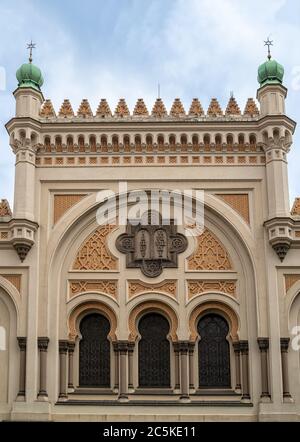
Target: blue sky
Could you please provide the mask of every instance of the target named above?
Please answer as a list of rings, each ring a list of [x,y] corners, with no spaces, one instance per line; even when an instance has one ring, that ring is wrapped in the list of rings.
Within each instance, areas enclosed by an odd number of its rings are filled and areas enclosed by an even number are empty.
[[[16,87],[15,71],[27,58],[26,43],[31,39],[38,44],[34,54],[34,61],[42,70],[45,81],[43,88],[44,97],[52,99],[57,110],[64,98],[69,98],[76,111],[82,98],[88,98],[94,111],[101,97],[107,98],[113,110],[120,97],[124,97],[132,110],[137,98],[143,97],[150,110],[157,95],[157,82],[161,84],[161,96],[169,109],[175,97],[180,97],[187,110],[193,97],[198,97],[206,109],[212,96],[217,98],[224,109],[232,90],[242,110],[247,98],[256,96],[257,84],[257,66],[267,58],[263,42],[269,34],[274,42],[273,55],[285,68],[284,84],[288,87],[287,114],[295,120],[300,121],[299,101],[300,93],[300,54],[298,48],[300,37],[300,2],[296,0],[99,0],[54,0],[50,1],[36,0],[0,0],[0,24],[1,34],[0,57],[0,75],[5,69],[6,79],[6,89],[0,91],[0,197],[13,201],[14,156],[8,144],[8,139],[4,125],[14,114],[14,98],[11,93]],[[297,129],[289,157],[290,201],[300,194],[300,138]]]

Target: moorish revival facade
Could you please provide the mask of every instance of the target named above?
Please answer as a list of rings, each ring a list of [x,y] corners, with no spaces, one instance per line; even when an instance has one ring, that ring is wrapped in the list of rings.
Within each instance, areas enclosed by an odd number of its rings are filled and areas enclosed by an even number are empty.
[[[159,97],[149,112],[142,98],[131,113],[124,99],[120,100],[113,114],[105,98],[101,100],[95,113],[85,98],[76,113],[67,99],[58,111],[43,96],[41,71],[30,61],[17,71],[18,88],[14,91],[16,114],[6,125],[10,146],[16,156],[14,208],[4,198],[0,205],[0,420],[242,420],[300,420],[300,352],[295,327],[300,325],[300,197],[290,211],[287,172],[287,161],[295,125],[285,112],[286,88],[283,84],[283,67],[270,57],[259,68],[257,102],[250,98],[242,112],[233,96],[224,111],[214,98],[205,112],[198,98],[193,99],[188,111],[176,98],[169,113]],[[128,191],[204,189],[204,229],[200,236],[187,236],[183,225],[164,225],[160,214],[147,211],[141,216],[157,219],[150,224],[121,225],[116,217],[103,226],[97,223],[96,214],[100,204],[97,195],[100,190],[118,191],[120,181],[127,182]],[[116,201],[119,206],[124,198],[120,194]]]

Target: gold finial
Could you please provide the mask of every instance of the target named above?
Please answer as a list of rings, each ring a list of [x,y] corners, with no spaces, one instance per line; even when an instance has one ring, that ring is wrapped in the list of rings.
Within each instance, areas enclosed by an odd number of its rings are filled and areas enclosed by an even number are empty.
[[[36,44],[32,42],[32,39],[31,41],[28,45],[27,43],[27,49],[29,49],[30,50],[29,55],[29,63],[32,63],[33,59],[32,58],[32,50],[35,49],[36,45]]]
[[[270,47],[273,46],[273,40],[272,42],[268,36],[267,41],[264,41],[266,47],[267,45],[268,47],[268,58],[270,61],[271,57],[271,54]]]

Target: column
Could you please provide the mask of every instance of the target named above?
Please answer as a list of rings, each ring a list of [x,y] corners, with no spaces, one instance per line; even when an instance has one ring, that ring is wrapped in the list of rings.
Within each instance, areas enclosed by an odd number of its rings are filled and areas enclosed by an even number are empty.
[[[135,344],[134,342],[129,342],[128,345],[128,387],[129,389],[133,389],[133,356]]]
[[[282,371],[282,378],[283,394],[283,398],[290,399],[291,395],[289,391],[289,386],[288,365],[288,350],[290,339],[291,338],[280,338],[281,355]]]
[[[262,387],[261,398],[270,398],[269,385],[269,375],[268,360],[269,338],[258,338],[257,340],[260,351],[261,357],[261,385]]]
[[[69,341],[68,344],[68,389],[74,391],[74,358],[73,360],[75,347],[75,342]]]
[[[194,353],[195,343],[193,342],[189,342],[189,389],[194,390],[195,386],[194,385]]]
[[[242,363],[242,399],[248,400],[250,399],[249,386],[249,371],[248,356],[249,348],[247,339],[242,341],[240,341],[240,347]]]
[[[118,344],[117,342],[113,342],[114,357],[114,369],[115,367],[114,374],[114,389],[118,390],[119,388],[119,353]]]
[[[175,390],[179,390],[180,388],[180,375],[179,356],[179,347],[178,342],[173,342],[173,346],[175,357]]]
[[[17,337],[19,347],[20,351],[20,362],[19,383],[19,391],[17,396],[17,400],[25,400],[26,392],[26,350],[27,338],[25,337]]]
[[[235,390],[239,392],[241,391],[241,373],[240,354],[240,341],[239,343],[238,341],[233,343],[234,352],[235,356],[235,363],[236,381]]]
[[[59,398],[62,399],[66,399],[67,397],[67,360],[68,344],[69,344],[67,340],[59,340],[59,365],[60,369],[59,382]]]
[[[38,337],[38,346],[40,358],[40,384],[39,388],[38,399],[43,400],[48,400],[47,387],[47,351],[49,342],[49,338],[47,337]]]
[[[183,400],[189,400],[189,374],[188,370],[189,350],[189,342],[187,341],[181,341],[180,343],[179,341],[180,361],[180,380],[181,394],[180,399]]]
[[[120,357],[119,361],[120,367],[120,375],[119,396],[119,400],[124,401],[128,400],[127,385],[127,361],[128,345],[128,341],[118,341],[118,348]]]

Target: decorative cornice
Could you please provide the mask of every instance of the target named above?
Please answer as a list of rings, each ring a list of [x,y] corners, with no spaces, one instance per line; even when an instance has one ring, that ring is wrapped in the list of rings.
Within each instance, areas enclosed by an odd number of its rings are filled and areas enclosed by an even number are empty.
[[[288,337],[282,337],[284,338],[280,338],[280,344],[281,352],[283,353],[288,352],[289,345],[290,341],[290,338]]]
[[[69,341],[67,340],[59,340],[59,353],[62,354],[66,354],[68,352],[69,346]]]
[[[18,344],[20,349],[20,351],[26,351],[27,341],[27,337],[17,337]]]
[[[247,340],[241,340],[239,341],[240,351],[242,355],[248,355],[249,349],[249,345]]]

